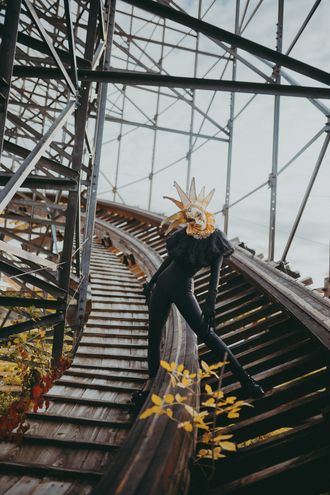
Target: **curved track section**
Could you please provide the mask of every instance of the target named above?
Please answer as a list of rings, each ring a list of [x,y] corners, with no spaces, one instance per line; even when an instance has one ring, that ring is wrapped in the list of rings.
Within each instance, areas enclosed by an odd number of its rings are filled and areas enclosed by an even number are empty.
[[[266,393],[262,399],[252,400],[245,395],[239,384],[228,369],[224,376],[223,391],[248,400],[254,407],[245,409],[235,425],[224,425],[238,444],[238,451],[217,463],[211,481],[202,477],[200,468],[194,471],[189,495],[229,493],[233,494],[286,493],[288,486],[295,485],[302,494],[320,493],[330,488],[328,469],[330,458],[329,412],[330,406],[329,382],[330,332],[330,301],[317,294],[271,265],[260,260],[244,249],[238,247],[228,264],[222,267],[216,313],[217,332],[232,349],[249,372],[264,385]],[[110,223],[140,239],[161,255],[165,255],[164,241],[157,228],[162,217],[105,202],[99,202],[98,218]],[[209,275],[206,270],[199,273],[195,280],[195,291],[200,303],[205,299]],[[210,363],[215,362],[212,353],[203,345],[199,345],[199,357]]]
[[[139,388],[146,376],[147,310],[140,295],[140,282],[156,269],[165,253],[164,240],[158,229],[161,216],[106,202],[99,202],[91,267],[92,311],[79,345],[73,364],[48,395],[50,406],[48,410],[30,416],[31,428],[21,444],[7,443],[1,445],[0,467],[3,474],[0,480],[1,494],[70,494],[77,493],[141,495],[148,494],[190,494],[237,494],[286,493],[291,482],[304,494],[321,493],[330,489],[328,467],[330,458],[329,421],[329,365],[330,345],[329,302],[268,264],[257,259],[244,249],[238,248],[228,264],[222,267],[216,314],[217,331],[232,349],[249,372],[262,382],[266,392],[264,397],[254,401],[247,397],[229,370],[224,373],[223,391],[249,400],[254,407],[245,409],[234,425],[222,423],[238,444],[238,451],[217,463],[211,481],[203,478],[200,470],[192,470],[190,488],[188,463],[193,451],[193,440],[166,417],[152,417],[145,421],[133,421],[129,404],[132,390]],[[163,339],[162,350],[164,359],[183,363],[193,371],[197,366],[195,337],[173,308]],[[207,270],[200,272],[195,280],[195,291],[200,302],[204,300],[208,283]],[[160,369],[155,381],[153,391],[163,396],[170,387],[164,370]],[[199,357],[210,363],[214,362],[213,356],[204,345],[198,345]],[[122,260],[130,260],[131,266],[125,266]],[[103,247],[101,239],[111,247]]]

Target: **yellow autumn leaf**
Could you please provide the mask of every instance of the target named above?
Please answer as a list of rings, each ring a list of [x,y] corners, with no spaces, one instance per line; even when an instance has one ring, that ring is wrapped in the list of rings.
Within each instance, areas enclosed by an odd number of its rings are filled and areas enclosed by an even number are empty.
[[[183,396],[179,395],[181,394],[176,394],[175,396],[175,400],[179,403],[181,403],[186,400],[187,400],[187,397]]]
[[[239,414],[232,411],[228,413],[227,416],[227,417],[231,419],[238,418],[239,418]]]
[[[195,417],[197,418],[204,419],[204,417],[208,415],[208,411],[202,411],[198,413],[197,413]]]
[[[219,362],[209,366],[209,369],[213,371],[214,370],[224,367],[228,362]]]
[[[222,414],[226,411],[224,409],[217,407],[216,411],[215,409],[215,414],[218,415]]]
[[[213,392],[213,396],[218,399],[223,398],[224,396],[224,395],[223,391],[215,391],[217,392]]]
[[[204,433],[203,432],[202,438],[202,442],[205,443],[209,443],[212,437],[212,434],[208,431]]]
[[[190,379],[185,377],[183,377],[183,379],[177,383],[177,386],[181,388],[187,388],[192,383]]]
[[[178,428],[183,428],[184,430],[188,432],[192,432],[193,431],[193,427],[191,423],[188,421],[186,421],[178,424]]]
[[[210,372],[210,369],[208,365],[205,361],[202,360],[201,363],[202,369],[207,372]]]
[[[215,459],[219,459],[223,457],[227,457],[225,455],[221,454],[221,450],[220,447],[215,447],[213,450],[212,457]]]
[[[235,404],[232,406],[230,406],[226,408],[226,411],[229,412],[229,411],[231,412],[238,413],[241,409],[242,408],[237,408]]]
[[[139,419],[144,419],[152,415],[153,414],[160,414],[162,413],[162,409],[158,406],[153,406],[153,407],[146,409],[139,417]]]
[[[195,424],[198,429],[202,429],[208,431],[209,431],[209,427],[202,421],[195,421]]]
[[[178,365],[174,362],[173,361],[170,365],[172,371],[176,370],[177,366]]]
[[[192,416],[196,415],[195,414],[195,410],[190,406],[186,404],[183,404],[186,411]]]
[[[172,371],[170,364],[163,360],[160,360],[160,365],[165,369],[168,371]]]
[[[154,394],[153,393],[151,398],[152,402],[158,406],[161,406],[162,404],[162,400],[158,395]]]
[[[173,417],[173,412],[170,408],[166,408],[165,412],[167,415],[168,416],[171,418]]]
[[[212,394],[213,392],[213,391],[210,385],[206,384],[205,387],[205,392],[209,394]]]
[[[222,449],[230,451],[236,451],[236,445],[232,442],[224,441],[219,443]]]
[[[214,438],[213,437],[213,442],[216,443],[220,441],[227,440],[233,437],[233,435],[231,434],[227,435],[223,435],[221,434],[219,435]]]
[[[172,404],[174,401],[174,396],[171,394],[166,394],[164,397],[165,402],[168,404]]]
[[[204,423],[205,412],[208,413],[205,411],[203,412],[196,415],[194,415],[193,419],[197,427],[208,430],[209,428],[205,422]]]
[[[177,371],[180,373],[183,371],[184,367],[184,366],[185,365],[181,364],[177,367]]]
[[[204,457],[211,451],[208,449],[200,449],[197,454],[200,457]]]
[[[213,397],[211,398],[206,401],[202,402],[202,405],[208,407],[215,407],[215,400]]]
[[[230,396],[226,398],[226,403],[231,404],[232,404],[236,401],[237,397],[233,396]]]

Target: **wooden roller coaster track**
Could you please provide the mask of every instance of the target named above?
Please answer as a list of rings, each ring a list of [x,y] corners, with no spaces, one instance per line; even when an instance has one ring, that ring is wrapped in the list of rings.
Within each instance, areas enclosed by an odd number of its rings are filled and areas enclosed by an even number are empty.
[[[168,418],[155,416],[143,422],[134,417],[130,401],[132,392],[140,388],[147,375],[147,310],[140,292],[142,280],[153,272],[166,252],[163,238],[157,229],[162,217],[133,208],[100,201],[98,205],[91,269],[92,310],[71,366],[48,393],[50,408],[29,416],[30,428],[21,443],[2,442],[0,454],[0,493],[8,495],[29,494],[141,494],[238,494],[285,493],[294,490],[300,494],[319,494],[330,489],[329,465],[330,457],[329,398],[330,302],[274,267],[262,261],[245,249],[238,247],[229,262],[222,267],[216,313],[217,332],[232,349],[246,369],[263,384],[267,394],[259,400],[249,400],[255,407],[243,409],[239,420],[226,426],[238,445],[238,451],[217,462],[211,480],[203,477],[199,468],[190,468],[195,439],[181,430]],[[165,360],[180,362],[193,371],[198,366],[196,338],[173,307],[162,342],[162,355]],[[247,398],[228,368],[223,376],[223,390],[240,398]],[[195,292],[200,302],[205,298],[209,274],[205,269],[195,277]],[[169,388],[169,378],[161,368],[153,386],[153,392],[163,396]],[[212,353],[201,343],[198,347],[198,357],[209,363],[215,362]],[[194,401],[200,397],[196,390]]]

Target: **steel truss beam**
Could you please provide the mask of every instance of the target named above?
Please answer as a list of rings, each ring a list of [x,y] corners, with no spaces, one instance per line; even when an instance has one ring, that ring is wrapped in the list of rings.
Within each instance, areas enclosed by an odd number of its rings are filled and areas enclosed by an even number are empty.
[[[72,93],[75,94],[76,88],[72,81],[57,52],[53,45],[52,41],[43,26],[39,18],[37,13],[32,4],[29,0],[23,0],[26,8],[31,18],[34,22],[49,51],[50,56],[53,58],[56,64],[59,68],[67,85]],[[70,19],[68,23],[70,26]],[[71,47],[72,50],[72,44]]]
[[[6,185],[0,193],[0,212],[4,210],[17,191],[41,157],[55,136],[59,129],[61,129],[73,112],[75,104],[73,101],[68,103],[67,107],[62,112],[58,118],[46,133],[43,138],[34,149],[27,157],[16,173],[11,177]]]
[[[252,93],[309,98],[319,98],[330,99],[330,89],[310,86],[301,86],[247,82],[226,80],[202,79],[198,78],[170,76],[154,74],[146,74],[137,72],[121,71],[117,70],[101,71],[81,69],[78,73],[79,80],[91,82],[98,82],[128,85],[163,86],[171,88],[188,88],[193,89],[222,91],[229,92]],[[61,72],[55,69],[28,67],[16,67],[14,69],[15,76],[33,78],[40,78],[61,79]]]
[[[166,132],[185,135],[190,135],[190,132],[175,128],[171,128],[157,125],[146,124],[141,122],[127,120],[111,116],[112,115],[106,115],[105,120],[110,122],[121,123],[131,126],[144,128],[156,131]],[[228,139],[222,138],[201,133],[191,132],[192,136],[203,139],[203,138],[216,141],[224,142],[228,142]],[[93,118],[93,115],[90,116]]]
[[[225,30],[201,20],[195,18],[183,12],[151,0],[122,0],[126,3],[161,17],[166,18],[199,32],[216,40],[223,41],[252,54],[270,61],[280,66],[283,66],[296,72],[316,80],[325,84],[330,85],[330,74],[322,70],[254,42],[243,37]]]

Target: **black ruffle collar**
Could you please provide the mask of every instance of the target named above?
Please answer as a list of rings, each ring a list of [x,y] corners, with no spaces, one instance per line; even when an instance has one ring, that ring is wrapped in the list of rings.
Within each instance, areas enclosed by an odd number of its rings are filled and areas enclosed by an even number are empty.
[[[201,239],[197,239],[187,234],[185,228],[184,228],[177,231],[166,240],[167,249],[170,256],[184,266],[197,271],[201,268],[209,265],[221,256],[226,257],[230,256],[234,250],[224,233],[218,228],[209,236]]]

